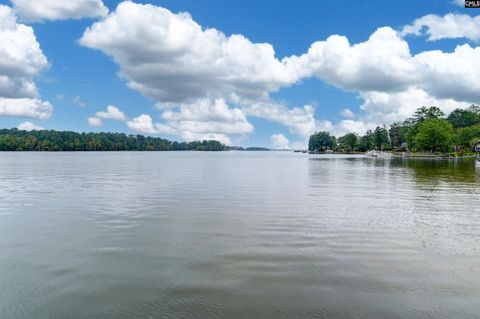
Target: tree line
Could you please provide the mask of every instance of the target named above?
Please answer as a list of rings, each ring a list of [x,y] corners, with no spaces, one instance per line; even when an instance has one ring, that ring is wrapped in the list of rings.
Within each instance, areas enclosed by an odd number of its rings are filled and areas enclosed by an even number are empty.
[[[138,135],[128,135],[121,133],[80,133],[69,131],[39,130],[31,131],[26,131],[15,129],[4,129],[0,130],[0,151],[189,151],[193,150],[198,151],[224,151],[230,149],[226,145],[214,140],[210,140],[187,142],[181,142],[171,141],[161,138]]]
[[[308,148],[313,152],[324,152],[330,150],[342,152],[364,152],[372,150],[425,152],[438,153],[456,153],[461,155],[472,153],[474,148],[480,141],[480,106],[472,105],[466,109],[456,109],[447,116],[436,106],[426,107],[424,106],[416,110],[413,116],[403,122],[398,122],[391,125],[378,126],[375,130],[369,130],[362,136],[355,133],[349,133],[338,138],[326,132],[317,132],[310,136]]]

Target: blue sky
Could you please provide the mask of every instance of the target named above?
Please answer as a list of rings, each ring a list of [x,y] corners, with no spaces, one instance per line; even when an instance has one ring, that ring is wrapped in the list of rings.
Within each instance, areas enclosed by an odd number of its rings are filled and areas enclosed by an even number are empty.
[[[0,65],[0,76],[13,83],[0,88],[0,127],[37,128],[82,131],[109,131],[155,135],[177,140],[213,138],[235,145],[256,145],[297,148],[305,145],[308,135],[317,130],[327,130],[337,135],[352,131],[360,133],[379,124],[402,120],[414,109],[424,104],[436,104],[446,111],[479,102],[479,60],[480,20],[477,9],[465,9],[455,1],[446,0],[358,1],[252,1],[189,0],[138,1],[116,8],[121,1],[73,0],[60,7],[53,5],[51,0],[39,0],[37,8],[27,0],[1,1],[4,6],[3,18],[17,19],[13,25],[0,26],[0,45],[6,49],[4,60],[12,59],[8,67]],[[21,94],[20,83],[30,83],[37,88]],[[266,42],[274,51],[274,55],[258,45]],[[221,35],[209,36],[206,29],[214,29]],[[31,49],[35,52],[34,56],[16,52]],[[35,36],[21,28],[25,25],[32,28]],[[231,35],[241,35],[243,39],[231,39]],[[13,32],[14,42],[5,35]],[[316,42],[316,50],[308,50]],[[87,31],[95,23],[98,27]],[[49,62],[41,61],[41,54]]]

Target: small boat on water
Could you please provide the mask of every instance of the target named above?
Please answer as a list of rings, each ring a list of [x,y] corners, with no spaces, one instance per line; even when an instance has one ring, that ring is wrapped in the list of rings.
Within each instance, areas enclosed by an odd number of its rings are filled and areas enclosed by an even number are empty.
[[[379,158],[390,158],[393,156],[392,153],[387,152],[383,151],[370,150],[372,151],[368,151],[365,155],[368,157]]]

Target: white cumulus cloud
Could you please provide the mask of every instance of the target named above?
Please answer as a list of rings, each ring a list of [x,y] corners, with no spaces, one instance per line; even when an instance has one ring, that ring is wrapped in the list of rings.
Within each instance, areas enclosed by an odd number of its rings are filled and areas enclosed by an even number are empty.
[[[17,98],[13,99],[0,97],[0,116],[28,117],[42,119],[47,119],[51,116],[53,109],[52,105],[48,102],[42,101],[38,99],[26,98]]]
[[[188,104],[182,104],[178,111],[167,110],[162,113],[161,117],[164,121],[164,124],[156,124],[157,130],[161,133],[180,136],[186,140],[194,140],[215,139],[227,144],[231,144],[231,139],[227,136],[232,135],[239,136],[253,132],[254,128],[248,121],[243,111],[238,108],[230,108],[223,99],[219,99],[212,101],[208,99],[200,99],[196,103]]]
[[[108,9],[101,0],[33,0],[11,0],[13,4],[15,12],[23,19],[29,21],[58,20],[90,18],[101,17],[108,15]]]
[[[453,52],[443,52],[439,50],[421,52],[414,57],[417,62],[421,64],[423,81],[417,87],[425,90],[432,96],[438,99],[454,99],[458,101],[468,101],[480,103],[480,62],[480,47],[474,48],[467,44],[457,46]]]
[[[274,148],[279,149],[289,149],[289,140],[282,134],[273,134],[270,138],[272,144]]]
[[[118,108],[112,105],[108,105],[106,111],[100,111],[96,113],[96,117],[103,119],[108,119],[120,121],[127,121],[127,116]]]
[[[84,46],[100,50],[111,57],[120,65],[122,76],[126,78],[130,87],[138,90],[147,96],[162,102],[189,102],[196,98],[226,98],[232,95],[240,97],[258,98],[264,96],[266,92],[272,91],[297,81],[276,57],[272,46],[267,43],[253,43],[242,35],[233,35],[228,37],[216,29],[203,29],[186,13],[175,14],[164,8],[151,5],[143,5],[127,1],[119,4],[116,10],[105,19],[94,24],[85,31],[79,42]]]
[[[46,119],[51,115],[53,108],[49,102],[41,101],[38,97],[38,91],[34,79],[41,71],[48,67],[48,62],[41,49],[32,28],[23,24],[18,23],[15,16],[12,11],[8,6],[0,5],[0,116],[9,116],[30,117],[42,119]]]
[[[347,37],[332,34],[326,41],[318,41],[312,44],[307,53],[297,57],[291,57],[288,62],[301,72],[304,77],[314,76],[328,83],[344,89],[358,91],[396,91],[401,90],[409,85],[418,81],[417,73],[418,69],[417,65],[412,61],[408,43],[398,35],[396,31],[389,27],[383,27],[376,30],[367,41],[351,45]]]
[[[340,136],[344,135],[348,133],[354,133],[361,134],[365,133],[368,129],[372,129],[381,124],[367,123],[361,120],[353,120],[347,119],[349,120],[342,120],[337,123],[332,123],[331,121],[327,120],[318,121],[316,131],[326,131],[336,136]]]
[[[340,114],[344,117],[349,119],[355,117],[355,114],[350,109],[346,108],[346,109],[341,110]]]
[[[307,137],[315,131],[316,123],[314,115],[315,111],[312,105],[306,105],[303,107],[299,107],[289,108],[285,105],[280,103],[276,103],[272,101],[261,101],[257,102],[253,102],[243,108],[244,112],[248,115],[267,119],[273,122],[282,124],[288,127],[292,133],[299,135],[303,137]]]
[[[429,41],[434,41],[444,39],[466,38],[478,42],[480,39],[480,16],[473,17],[465,14],[457,14],[449,13],[442,17],[434,14],[430,14],[417,19],[410,25],[404,27],[401,32],[402,36],[411,35],[419,36],[422,35],[427,35]]]
[[[383,92],[362,92],[361,96],[364,101],[360,108],[365,111],[365,116],[369,122],[379,124],[390,123],[397,121],[402,121],[411,116],[419,106],[439,106],[447,113],[458,107],[465,106],[469,106],[468,102],[459,101],[452,99],[441,99],[433,97],[423,90],[418,88],[412,87],[405,91],[393,93]]]
[[[20,130],[30,131],[37,130],[43,130],[43,127],[36,125],[33,123],[29,121],[26,121],[21,123],[16,127]]]
[[[89,117],[88,120],[88,124],[92,127],[98,127],[102,126],[102,120],[99,118],[93,117]]]
[[[132,130],[137,132],[146,133],[151,133],[149,134],[157,133],[157,131],[154,126],[151,116],[146,114],[143,114],[127,122],[127,126]]]

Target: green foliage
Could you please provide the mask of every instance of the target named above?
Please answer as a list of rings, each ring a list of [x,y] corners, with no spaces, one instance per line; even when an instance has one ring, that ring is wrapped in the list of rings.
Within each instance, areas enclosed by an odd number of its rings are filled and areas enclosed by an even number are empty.
[[[480,107],[475,105],[471,105],[468,109],[457,109],[452,112],[446,119],[452,124],[454,128],[460,128],[472,126],[480,124]]]
[[[443,118],[445,115],[438,107],[434,106],[427,107],[423,106],[419,108],[418,108],[414,114],[413,117],[406,121],[414,125],[417,125],[421,123],[426,120]]]
[[[29,132],[16,129],[4,129],[0,131],[0,151],[169,151],[186,150],[209,151],[219,151],[228,150],[228,147],[217,141],[172,142],[163,138],[148,137],[140,135],[126,135],[122,133],[79,133],[68,131],[59,131],[47,130],[33,131]]]
[[[479,139],[480,141],[480,124],[475,126],[465,127],[460,128],[457,130],[456,139],[456,145],[467,149],[473,148],[476,144]]]
[[[387,130],[386,126],[382,126],[384,127],[377,127],[374,132],[373,134],[373,138],[374,144],[378,151],[379,150],[384,150],[386,145],[389,145],[390,142],[388,130]]]
[[[330,150],[334,148],[336,144],[336,140],[334,136],[332,136],[327,132],[317,132],[310,136],[309,141],[308,147],[309,151],[314,151],[314,152],[318,151],[322,152],[328,150]]]
[[[402,144],[407,143],[407,136],[409,129],[409,127],[401,124],[399,123],[393,123],[390,127],[389,132],[389,136],[391,145],[393,149],[397,149],[402,148]]]
[[[434,153],[438,151],[445,152],[450,152],[453,146],[452,141],[452,135],[453,131],[452,126],[448,121],[441,119],[428,119],[423,121],[419,124],[418,131],[415,138],[416,144],[420,151],[430,151]]]
[[[371,130],[368,130],[365,135],[359,138],[358,145],[357,147],[358,151],[365,152],[373,149],[375,144],[374,142],[374,138],[373,133]]]
[[[337,139],[339,149],[340,149],[346,152],[352,152],[357,150],[358,142],[358,138],[357,134],[353,133],[349,133]]]
[[[455,109],[445,120],[445,114],[436,106],[427,107],[423,106],[417,110],[413,116],[402,123],[395,123],[389,126],[378,126],[373,133],[370,129],[363,137],[351,133],[338,138],[337,150],[347,152],[356,151],[365,152],[371,150],[397,150],[406,148],[411,151],[450,152],[454,151],[460,154],[470,153],[480,140],[480,106],[473,105],[466,109]],[[323,150],[335,148],[335,137],[330,135],[326,132],[318,132],[310,137],[309,150]]]
[[[445,114],[436,106],[427,107],[423,106],[418,108],[414,114],[412,118],[407,119],[404,123],[404,126],[408,127],[406,135],[406,139],[411,150],[414,150],[418,148],[416,137],[418,133],[419,129],[419,125],[423,122],[427,120],[444,118]]]

